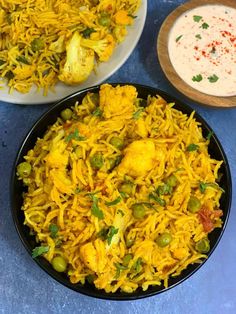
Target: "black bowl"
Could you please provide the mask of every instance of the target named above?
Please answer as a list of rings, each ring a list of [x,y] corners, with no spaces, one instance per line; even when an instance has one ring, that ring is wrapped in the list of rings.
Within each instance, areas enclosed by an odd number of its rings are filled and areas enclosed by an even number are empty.
[[[30,235],[28,227],[23,224],[24,220],[24,215],[21,209],[23,200],[22,195],[24,188],[22,182],[17,179],[16,172],[16,166],[25,159],[22,158],[27,154],[29,149],[33,148],[38,137],[42,137],[48,126],[54,123],[62,110],[66,108],[74,105],[76,101],[80,101],[85,96],[87,92],[97,92],[100,86],[95,86],[78,92],[71,95],[58,102],[53,106],[35,123],[22,143],[16,158],[12,173],[11,188],[11,202],[12,214],[15,226],[19,236],[30,256],[33,248],[37,245],[34,237]],[[131,294],[124,293],[119,291],[115,293],[106,293],[105,291],[96,289],[95,287],[87,283],[85,285],[77,284],[72,284],[66,274],[56,272],[48,261],[42,257],[34,259],[37,264],[52,277],[62,284],[76,291],[86,295],[103,299],[118,300],[131,300],[143,298],[157,294],[172,288],[183,281],[188,278],[202,266],[206,260],[201,264],[196,264],[188,266],[179,276],[169,280],[169,286],[167,289],[162,286],[149,287],[147,291],[138,290]],[[220,170],[222,174],[220,185],[225,191],[222,196],[220,202],[220,206],[223,211],[223,225],[221,229],[217,228],[209,235],[211,249],[207,256],[210,256],[219,242],[222,236],[226,226],[230,211],[231,199],[231,189],[232,185],[230,171],[227,159],[222,147],[214,132],[209,145],[209,152],[212,157],[218,160],[224,160]],[[168,102],[175,102],[175,108],[190,116],[193,110],[187,105],[181,102],[165,92],[157,89],[132,83],[137,89],[139,97],[146,99],[149,94],[154,96],[158,94],[164,98]],[[195,113],[196,120],[202,124],[203,135],[206,137],[212,130],[200,115]],[[118,85],[125,85],[124,82]]]

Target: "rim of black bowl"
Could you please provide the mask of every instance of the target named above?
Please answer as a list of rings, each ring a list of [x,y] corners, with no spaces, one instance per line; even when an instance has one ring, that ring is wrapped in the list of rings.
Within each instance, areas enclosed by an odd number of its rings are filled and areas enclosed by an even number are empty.
[[[39,257],[34,260],[42,269],[58,282],[71,289],[82,294],[100,299],[115,300],[135,300],[156,295],[172,288],[183,282],[196,272],[199,268],[203,266],[217,246],[224,232],[229,218],[232,195],[232,184],[230,170],[226,155],[217,137],[214,133],[212,129],[202,117],[196,111],[194,116],[200,124],[205,138],[209,132],[213,132],[208,151],[213,158],[223,161],[221,172],[224,174],[219,185],[226,191],[222,195],[220,202],[220,207],[223,211],[223,223],[222,228],[214,229],[209,235],[209,239],[211,244],[211,248],[207,258],[200,264],[191,264],[176,277],[170,277],[168,288],[164,288],[163,284],[160,286],[152,286],[143,292],[141,288],[130,294],[119,291],[115,293],[107,293],[103,290],[97,290],[94,286],[87,283],[83,284],[72,284],[66,274],[56,272],[48,261],[42,257]],[[16,166],[23,161],[23,157],[29,149],[34,147],[37,138],[44,134],[48,126],[55,122],[61,110],[74,105],[77,98],[81,99],[85,96],[87,92],[97,92],[102,84],[96,86],[90,87],[77,92],[70,95],[57,102],[36,121],[21,144],[15,160],[12,172],[10,187],[11,205],[11,210],[14,224],[20,239],[31,257],[32,250],[36,245],[35,238],[29,234],[29,228],[23,224],[24,219],[24,215],[21,209],[22,201],[22,193],[24,189],[22,182],[17,179],[16,172]],[[189,116],[194,110],[188,105],[172,96],[166,92],[156,88],[134,83],[109,83],[114,86],[132,85],[136,87],[138,92],[139,97],[145,98],[149,95],[154,96],[158,94],[168,102],[175,102],[175,108],[181,111]]]

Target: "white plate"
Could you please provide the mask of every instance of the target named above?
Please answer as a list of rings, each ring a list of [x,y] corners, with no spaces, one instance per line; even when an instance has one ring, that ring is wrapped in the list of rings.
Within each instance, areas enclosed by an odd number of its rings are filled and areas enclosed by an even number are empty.
[[[60,82],[56,84],[55,88],[55,92],[49,91],[47,96],[43,96],[43,90],[38,91],[33,86],[29,93],[24,94],[14,91],[9,95],[9,88],[5,85],[0,91],[0,101],[8,102],[17,104],[28,105],[33,105],[54,102],[63,98],[75,92],[91,86],[93,86],[101,83],[107,79],[119,69],[123,65],[130,55],[134,49],[142,33],[145,22],[147,11],[147,0],[142,0],[142,3],[137,13],[137,17],[133,25],[128,27],[128,34],[125,39],[123,43],[119,44],[116,48],[112,56],[108,62],[101,63],[97,68],[96,73],[92,73],[87,80],[83,83],[79,85],[73,86],[69,86],[64,84]]]

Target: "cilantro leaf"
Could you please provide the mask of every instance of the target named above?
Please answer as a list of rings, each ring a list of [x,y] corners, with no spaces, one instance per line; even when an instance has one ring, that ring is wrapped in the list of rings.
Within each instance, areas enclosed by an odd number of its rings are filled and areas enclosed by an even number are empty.
[[[128,269],[128,267],[118,263],[114,263],[114,264],[116,268],[116,277],[117,279],[120,275],[120,273],[123,269],[124,270]]]
[[[102,228],[97,234],[97,236],[103,240],[106,240],[107,239],[108,231],[109,233],[109,228]]]
[[[153,193],[150,193],[149,195],[149,199],[152,199],[159,204],[159,205],[164,207],[166,204],[165,200],[161,198]]]
[[[199,34],[198,34],[194,36],[198,39],[202,39],[201,35]]]
[[[40,247],[35,247],[32,251],[32,257],[35,258],[48,252],[49,250],[49,246],[38,246]]]
[[[85,38],[89,38],[92,33],[96,32],[94,28],[88,28],[90,27],[86,28],[83,32],[82,30],[82,36]]]
[[[193,18],[194,22],[200,22],[200,21],[202,18],[202,16],[194,15]]]
[[[107,236],[108,245],[110,245],[112,240],[113,236],[118,233],[119,229],[114,227],[115,226],[110,226]]]
[[[187,151],[191,152],[194,151],[198,150],[199,146],[193,143],[187,146]]]
[[[55,224],[50,224],[49,227],[50,234],[51,238],[56,238],[57,236],[58,230],[59,232],[59,227]]]
[[[144,109],[145,108],[141,107],[134,113],[133,114],[133,119],[135,120],[139,119],[141,114],[144,110]]]
[[[201,28],[206,29],[210,26],[206,23],[203,23],[201,26]]]
[[[86,140],[86,137],[80,135],[78,129],[75,129],[74,133],[70,133],[65,139],[65,140],[67,143],[71,141],[73,139],[78,141],[82,141]]]
[[[138,273],[142,270],[142,259],[140,256],[136,261],[134,265],[133,266],[134,271]]]
[[[214,133],[213,131],[210,131],[206,137],[206,139],[210,141],[211,138]]]
[[[0,60],[0,66],[1,66],[7,62],[1,59]]]
[[[75,194],[79,194],[82,190],[82,189],[78,187],[79,188],[76,188],[74,192]]]
[[[121,191],[119,192],[122,198],[124,199],[129,197],[128,194],[127,194],[124,192]]]
[[[203,78],[201,74],[197,74],[199,75],[196,75],[192,77],[192,81],[197,82],[203,81],[202,80]]]
[[[213,75],[208,77],[208,79],[210,83],[214,83],[218,81],[219,77],[214,74]]]
[[[128,14],[128,16],[134,19],[138,17],[137,16],[130,14]]]
[[[177,42],[181,39],[183,35],[181,35],[179,36],[174,40]]]
[[[103,112],[102,111],[98,106],[92,113],[93,116],[101,117]]]
[[[217,183],[213,183],[209,182],[210,183],[205,183],[201,181],[200,180],[199,186],[199,190],[200,188],[201,193],[204,193],[207,187],[210,187],[221,190],[223,192],[225,192]]]
[[[25,64],[30,65],[30,63],[26,58],[25,56],[18,56],[16,59],[17,61],[22,63]]]
[[[100,219],[103,219],[104,217],[103,211],[101,210],[100,209],[98,205],[98,203],[99,199],[94,195],[92,195],[91,198],[93,202],[91,207],[91,211],[92,215]]]
[[[123,198],[119,197],[114,200],[110,202],[106,202],[104,203],[108,206],[112,206],[118,204],[122,199]]]
[[[156,188],[156,193],[159,195],[157,196],[170,194],[172,193],[172,187],[168,184],[166,183],[163,185],[158,186],[157,190]]]

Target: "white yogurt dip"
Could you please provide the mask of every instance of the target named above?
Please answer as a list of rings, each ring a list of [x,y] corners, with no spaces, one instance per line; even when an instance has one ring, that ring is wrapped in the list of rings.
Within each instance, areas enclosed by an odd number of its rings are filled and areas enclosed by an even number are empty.
[[[222,5],[203,5],[188,11],[180,16],[173,25],[170,32],[168,42],[168,51],[171,62],[175,70],[182,79],[189,85],[199,91],[210,95],[219,96],[232,96],[236,95],[236,9]]]

